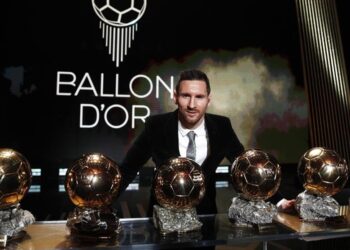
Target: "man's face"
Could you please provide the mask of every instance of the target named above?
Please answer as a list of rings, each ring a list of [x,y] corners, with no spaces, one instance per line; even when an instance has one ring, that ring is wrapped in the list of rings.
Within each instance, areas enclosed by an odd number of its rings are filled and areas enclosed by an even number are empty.
[[[210,97],[208,94],[206,84],[203,80],[185,80],[180,82],[179,89],[177,93],[175,90],[174,97],[175,102],[178,106],[179,114],[179,119],[181,123],[184,127],[189,129],[196,128],[204,118],[204,115],[210,101]]]

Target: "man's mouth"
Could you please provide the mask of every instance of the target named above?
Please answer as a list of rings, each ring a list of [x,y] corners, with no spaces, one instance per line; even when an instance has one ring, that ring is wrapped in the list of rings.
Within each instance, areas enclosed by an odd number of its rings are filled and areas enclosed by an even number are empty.
[[[186,112],[189,116],[193,116],[197,114],[197,111],[193,110],[187,110]]]
[[[194,109],[192,109],[194,110],[190,109],[187,109],[186,112],[192,113],[196,113],[198,111]]]

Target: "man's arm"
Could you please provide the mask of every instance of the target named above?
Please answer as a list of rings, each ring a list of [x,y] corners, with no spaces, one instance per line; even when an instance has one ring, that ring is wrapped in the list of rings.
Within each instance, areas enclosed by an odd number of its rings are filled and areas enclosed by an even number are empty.
[[[243,153],[244,149],[243,145],[242,145],[232,127],[230,120],[227,117],[225,120],[226,124],[225,125],[227,137],[227,148],[226,157],[232,164],[236,157]]]
[[[128,151],[123,161],[120,166],[120,170],[122,175],[122,180],[120,193],[122,193],[132,181],[133,181],[141,167],[144,165],[151,156],[151,146],[150,135],[149,122],[145,122],[145,127],[141,134],[137,138],[136,140]]]

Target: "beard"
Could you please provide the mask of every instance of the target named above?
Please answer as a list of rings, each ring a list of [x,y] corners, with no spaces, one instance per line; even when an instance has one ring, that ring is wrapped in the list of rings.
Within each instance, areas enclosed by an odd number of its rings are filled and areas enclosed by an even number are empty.
[[[179,114],[179,119],[183,126],[189,129],[194,127],[198,124],[199,124],[202,119],[204,116],[204,114],[197,110],[193,110],[185,109],[187,110],[180,111]]]

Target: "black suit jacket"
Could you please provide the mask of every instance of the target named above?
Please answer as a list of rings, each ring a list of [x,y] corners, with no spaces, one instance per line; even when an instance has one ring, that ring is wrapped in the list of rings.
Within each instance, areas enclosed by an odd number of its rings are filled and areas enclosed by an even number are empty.
[[[147,119],[144,130],[136,140],[128,152],[124,160],[120,166],[123,177],[122,186],[123,191],[127,186],[135,177],[139,170],[148,160],[151,157],[157,167],[172,157],[176,157],[180,156],[179,150],[178,133],[178,110],[168,113],[152,116]],[[243,152],[244,149],[232,128],[230,121],[227,117],[210,114],[205,114],[205,122],[209,140],[209,150],[208,155],[201,167],[205,177],[206,190],[205,195],[201,202],[197,207],[198,214],[209,214],[217,212],[215,201],[216,192],[215,183],[215,172],[217,167],[224,157],[233,162],[236,157]],[[155,202],[152,191],[151,196],[150,209]]]

